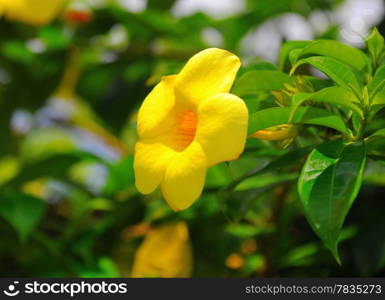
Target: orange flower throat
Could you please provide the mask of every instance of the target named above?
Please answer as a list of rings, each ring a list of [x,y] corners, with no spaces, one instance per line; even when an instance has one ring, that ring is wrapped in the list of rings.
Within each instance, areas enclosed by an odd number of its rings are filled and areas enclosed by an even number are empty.
[[[196,113],[190,110],[188,110],[180,113],[177,118],[178,122],[177,134],[178,148],[180,148],[180,152],[186,148],[191,144],[195,137],[197,126],[197,117]]]

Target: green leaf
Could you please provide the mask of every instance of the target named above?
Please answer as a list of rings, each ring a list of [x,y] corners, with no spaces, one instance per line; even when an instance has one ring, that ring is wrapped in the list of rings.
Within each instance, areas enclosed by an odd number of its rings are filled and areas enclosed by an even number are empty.
[[[21,241],[25,242],[27,238],[32,231],[37,225],[43,215],[46,208],[46,204],[42,200],[29,195],[15,192],[7,192],[0,195],[0,215],[10,223],[16,230],[18,234]]]
[[[8,41],[2,44],[1,47],[1,53],[9,60],[25,64],[32,64],[36,61],[36,57],[34,53],[32,53],[22,41],[16,40],[12,40],[14,41]]]
[[[222,164],[219,164],[209,168],[206,177],[206,181],[205,186],[210,188],[215,187],[220,187],[228,184],[228,183],[231,179],[231,175],[229,166],[225,163],[220,163]]]
[[[296,180],[298,178],[298,174],[294,173],[281,174],[267,173],[256,176],[256,175],[248,178],[244,180],[236,186],[234,190],[237,191],[255,190],[256,189],[265,187],[271,185],[277,184],[281,184],[285,182],[292,181]]]
[[[65,154],[61,154],[49,156],[39,161],[30,163],[23,165],[21,170],[18,175],[13,178],[7,185],[16,188],[28,181],[30,181],[40,177],[46,177],[48,176],[58,178],[65,178],[70,167],[83,159],[93,159],[96,161],[98,160],[93,156],[87,153],[77,152],[73,151]]]
[[[278,68],[273,64],[272,63],[258,60],[259,61],[252,61],[248,63],[247,64],[246,66],[242,66],[240,70],[238,71],[238,75],[239,77],[244,74],[251,71],[262,70],[278,71]]]
[[[292,50],[289,54],[289,60],[291,65],[294,65],[298,59],[302,51],[302,49],[296,49]]]
[[[149,0],[147,5],[147,9],[156,10],[167,10],[171,8],[175,2],[175,0],[167,0],[161,1],[153,0]]]
[[[379,63],[379,60],[382,56],[385,47],[384,40],[383,36],[378,32],[377,28],[374,28],[372,32],[366,41],[368,49],[369,52],[373,59],[375,63],[375,64]]]
[[[366,140],[369,149],[371,147],[373,142],[377,142],[377,141],[385,139],[385,128],[381,128],[383,129],[380,129],[371,134]]]
[[[97,264],[95,265],[90,266],[86,269],[81,269],[77,272],[80,277],[91,278],[110,278],[119,277],[119,272],[117,267],[113,260],[107,257],[101,257],[97,259]]]
[[[284,87],[285,84],[289,84],[293,82],[294,78],[284,73],[279,71],[265,70],[256,70],[254,71],[247,72],[240,77],[240,78],[234,85],[232,92],[233,93],[239,96],[243,96],[257,93],[258,92],[263,91],[278,90]]]
[[[109,172],[105,186],[103,188],[103,193],[111,195],[120,191],[125,190],[131,186],[134,182],[133,158],[133,156],[131,155],[127,157],[116,163],[109,165]]]
[[[363,113],[360,102],[352,92],[343,88],[339,87],[329,87],[314,93],[298,93],[293,96],[292,101],[292,113],[293,115],[300,105],[306,101],[311,100],[315,102],[330,103],[344,106],[349,108],[358,114],[363,119]]]
[[[370,98],[374,98],[374,97],[378,91],[379,93],[385,86],[385,65],[384,65],[377,69],[377,70],[373,77],[369,82],[368,85],[368,89]]]
[[[279,57],[279,66],[281,70],[287,70],[289,63],[289,59],[288,61],[289,56],[292,51],[292,50],[299,49],[303,48],[311,43],[310,41],[290,41],[283,44],[280,50]]]
[[[297,60],[305,56],[314,55],[325,56],[333,58],[353,67],[361,72],[368,64],[368,60],[365,54],[361,51],[357,49],[337,41],[333,40],[316,40],[303,48],[300,52],[297,53]]]
[[[362,143],[352,143],[348,144],[343,141],[333,141],[324,143],[316,147],[309,156],[302,170],[298,183],[298,190],[306,217],[313,229],[321,239],[327,248],[329,248],[339,263],[338,248],[337,247],[340,234],[345,218],[350,208],[360,189],[365,166],[366,156],[365,145]]]
[[[309,64],[320,71],[326,74],[330,78],[338,85],[345,88],[352,90],[356,95],[361,95],[362,83],[363,81],[359,74],[352,69],[352,68],[336,59],[330,57],[320,56],[316,56],[303,59],[299,60],[293,67],[291,71],[292,75],[298,67],[303,64]]]
[[[71,40],[69,36],[65,30],[59,27],[51,26],[45,26],[40,28],[38,34],[40,38],[44,41],[44,43],[49,50],[59,50],[67,48],[70,44]]]
[[[291,119],[291,123],[302,124],[307,124],[323,126],[332,128],[346,135],[349,133],[344,121],[340,116],[320,108],[308,107],[299,107]],[[275,108],[270,108],[259,111],[250,115],[249,120],[249,127],[248,132],[251,134],[258,130],[264,129],[270,127],[288,123],[291,113],[291,107],[273,107]]]
[[[383,159],[376,157],[373,159],[368,159],[363,180],[365,185],[366,184],[367,184],[379,186],[385,186],[385,164],[383,160]],[[368,147],[367,145],[367,150],[371,149],[370,148],[370,144]]]
[[[291,250],[287,253],[286,252],[284,256],[281,260],[281,267],[295,267],[312,265],[317,258],[316,254],[320,251],[320,246],[316,243],[307,243],[309,244],[302,245]]]
[[[372,114],[374,115],[382,109],[385,105],[385,91],[380,91],[382,92],[378,92],[372,100],[371,103],[371,107],[370,114]]]
[[[301,77],[302,78],[310,84],[313,88],[313,90],[317,91],[327,87],[331,87],[333,85],[330,81],[318,78],[313,76],[306,75]]]
[[[372,137],[377,136],[381,136],[385,137],[385,128],[383,128],[375,132],[370,136]]]
[[[294,164],[298,163],[298,161],[304,158],[310,151],[310,147],[305,147],[301,148],[296,148],[287,152],[287,153],[280,155],[278,158],[274,159],[261,168],[260,166],[257,168],[241,176],[230,183],[226,189],[227,190],[234,190],[239,184],[248,179],[255,176],[260,175],[267,173],[277,172],[281,172],[284,167],[292,166]]]
[[[383,79],[380,84],[376,86],[376,87],[369,95],[369,103],[374,102],[373,99],[375,99],[378,93],[379,93],[384,89],[385,85],[385,79]]]
[[[232,224],[227,225],[225,229],[227,233],[242,238],[250,238],[270,231],[266,228],[260,228],[256,226],[248,224],[236,223]]]

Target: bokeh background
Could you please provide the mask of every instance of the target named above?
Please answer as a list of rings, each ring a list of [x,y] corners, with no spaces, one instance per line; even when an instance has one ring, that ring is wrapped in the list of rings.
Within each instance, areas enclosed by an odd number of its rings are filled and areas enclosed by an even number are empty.
[[[177,213],[171,211],[158,193],[143,197],[135,189],[132,165],[136,112],[145,96],[163,75],[176,73],[193,54],[208,47],[220,47],[236,53],[244,63],[259,61],[277,62],[280,46],[284,41],[322,38],[337,39],[360,48],[365,48],[363,40],[374,25],[385,34],[385,3],[381,0],[151,0],[74,0],[52,22],[39,26],[7,18],[0,19],[0,276],[115,277],[145,276],[178,277],[332,276],[385,276],[385,165],[369,162],[365,177],[365,184],[347,219],[341,239],[340,250],[343,264],[339,267],[306,222],[295,188],[298,169],[265,171],[231,192],[222,188],[251,169],[260,168],[284,151],[278,143],[255,142],[238,161],[217,166],[209,170],[205,193],[190,209]]]

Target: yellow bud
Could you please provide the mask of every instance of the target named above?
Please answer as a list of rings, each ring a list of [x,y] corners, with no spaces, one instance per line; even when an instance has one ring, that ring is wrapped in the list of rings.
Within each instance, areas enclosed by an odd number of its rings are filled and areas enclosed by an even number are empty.
[[[264,140],[274,141],[283,140],[285,139],[292,138],[297,135],[297,128],[295,125],[291,124],[285,124],[277,126],[268,128],[263,130],[259,130],[252,134],[250,137],[259,139]]]
[[[132,277],[160,277],[164,278],[179,277],[188,277],[191,275],[192,265],[192,253],[187,225],[184,221],[176,223],[163,225],[150,231],[143,242],[138,249],[135,255],[132,273]]]

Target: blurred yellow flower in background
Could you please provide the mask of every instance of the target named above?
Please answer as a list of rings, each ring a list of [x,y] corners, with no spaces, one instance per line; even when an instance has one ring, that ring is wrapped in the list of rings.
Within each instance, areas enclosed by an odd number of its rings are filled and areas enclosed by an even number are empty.
[[[38,26],[44,25],[52,21],[56,17],[63,7],[67,0],[0,0],[0,15],[10,20],[22,22],[33,25]]]
[[[164,77],[145,99],[138,113],[137,128],[139,139],[135,148],[135,160],[134,165],[137,189],[144,194],[152,193],[160,184],[162,194],[172,209],[177,210],[182,210],[188,207],[198,198],[203,190],[207,168],[221,162],[237,159],[244,149],[248,123],[248,110],[242,99],[229,93],[240,65],[240,59],[228,51],[212,48],[200,52],[191,58],[178,75]]]
[[[188,228],[186,222],[179,222],[177,223],[162,225],[160,227],[152,229],[138,249],[135,255],[132,273],[132,277],[136,277],[140,278],[145,277],[158,277],[169,278],[176,277],[178,278],[191,276],[192,266],[192,252],[189,237]]]

